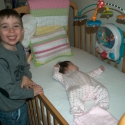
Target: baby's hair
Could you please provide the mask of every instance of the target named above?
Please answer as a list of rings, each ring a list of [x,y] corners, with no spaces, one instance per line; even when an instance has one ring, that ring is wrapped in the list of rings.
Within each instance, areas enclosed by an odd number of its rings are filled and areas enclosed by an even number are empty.
[[[70,62],[71,61],[64,61],[62,62],[57,63],[61,66],[60,67],[59,72],[65,74],[66,68],[68,68],[68,66]]]
[[[22,29],[23,27],[23,25],[22,20],[20,16],[17,11],[16,11],[12,9],[4,9],[0,11],[0,19],[3,19],[5,17],[9,18],[10,16],[15,17],[18,19],[19,19],[19,20],[21,24]]]

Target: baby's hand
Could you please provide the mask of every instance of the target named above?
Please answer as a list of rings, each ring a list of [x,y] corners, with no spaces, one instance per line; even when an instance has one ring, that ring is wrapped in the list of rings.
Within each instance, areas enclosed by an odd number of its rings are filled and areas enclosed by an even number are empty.
[[[61,65],[57,64],[53,67],[61,67],[59,66]]]
[[[105,70],[104,66],[100,66],[100,68],[103,72]]]

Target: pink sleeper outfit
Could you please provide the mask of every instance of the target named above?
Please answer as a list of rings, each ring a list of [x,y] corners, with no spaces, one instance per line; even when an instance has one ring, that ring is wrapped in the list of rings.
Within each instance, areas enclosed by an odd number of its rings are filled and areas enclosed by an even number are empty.
[[[93,78],[91,78],[100,75],[103,71],[99,68],[93,71],[94,72],[87,73],[87,74],[80,71],[76,71],[74,70],[66,72],[66,74],[59,73],[59,69],[58,67],[54,67],[53,78],[58,81],[65,87],[69,101],[70,105],[70,112],[73,116],[80,115],[84,114],[84,102],[88,100],[95,100],[95,105],[96,105],[102,108],[107,109],[108,109],[109,105],[109,97],[107,89],[100,83]]]

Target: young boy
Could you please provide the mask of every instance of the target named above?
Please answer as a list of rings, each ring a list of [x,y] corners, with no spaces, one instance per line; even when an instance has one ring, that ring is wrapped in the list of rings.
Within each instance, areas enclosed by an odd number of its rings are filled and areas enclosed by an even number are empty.
[[[2,125],[29,125],[28,117],[27,114],[27,110],[26,99],[31,98],[32,98],[37,95],[43,93],[43,88],[40,86],[34,83],[31,79],[31,74],[29,70],[29,65],[26,60],[26,56],[22,45],[19,41],[23,36],[24,31],[22,21],[19,14],[14,10],[10,9],[5,9],[0,11],[0,120]]]
[[[70,113],[75,116],[78,115],[82,115],[84,112],[84,102],[90,100],[95,100],[95,105],[105,109],[108,109],[109,105],[109,97],[107,89],[100,83],[91,77],[94,77],[101,74],[104,70],[104,68],[105,67],[101,66],[97,69],[92,72],[86,73],[79,71],[79,68],[71,62],[69,61],[63,61],[65,62],[60,62],[55,65],[54,67],[53,78],[58,81],[65,87],[70,104],[71,108],[70,109]]]

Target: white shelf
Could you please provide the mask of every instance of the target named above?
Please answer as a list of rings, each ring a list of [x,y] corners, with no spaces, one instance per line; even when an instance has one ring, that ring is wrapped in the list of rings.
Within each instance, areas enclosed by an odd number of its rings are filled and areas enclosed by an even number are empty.
[[[4,0],[0,0],[0,10],[5,9],[5,5]]]

